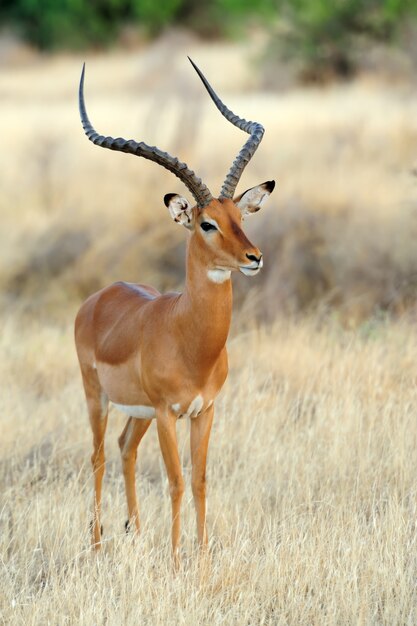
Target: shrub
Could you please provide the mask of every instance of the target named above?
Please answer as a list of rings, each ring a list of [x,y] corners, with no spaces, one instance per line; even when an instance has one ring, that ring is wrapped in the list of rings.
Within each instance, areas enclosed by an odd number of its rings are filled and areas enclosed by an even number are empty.
[[[397,33],[399,27],[407,17],[417,17],[416,6],[409,0],[284,0],[281,6],[281,29],[274,42],[274,47],[287,57],[300,62],[303,78],[316,80],[331,75],[349,76],[355,71],[358,38],[387,41],[391,41]]]

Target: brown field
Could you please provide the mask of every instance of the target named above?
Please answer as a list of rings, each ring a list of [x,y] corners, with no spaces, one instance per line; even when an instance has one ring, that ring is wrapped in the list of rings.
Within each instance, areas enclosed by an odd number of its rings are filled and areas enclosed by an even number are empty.
[[[0,68],[2,161],[0,170],[2,358],[0,368],[2,411],[0,449],[0,624],[269,624],[415,624],[417,620],[417,463],[416,386],[417,178],[411,172],[417,165],[417,87],[410,81],[363,74],[352,83],[316,89],[272,90],[251,46],[201,44],[177,34],[138,52],[91,56],[87,59],[86,98],[90,117],[99,132],[143,139],[185,159],[215,192],[246,137],[224,121],[204,93],[185,56],[193,56],[231,108],[247,118],[259,120],[267,127],[265,138],[242,180],[241,189],[274,177],[279,185],[260,215],[246,222],[249,235],[265,254],[265,271],[256,278],[236,277],[236,313],[230,341],[231,374],[218,401],[208,463],[208,517],[212,564],[203,568],[197,559],[186,421],[177,425],[188,488],[183,505],[183,563],[176,577],[170,566],[170,501],[154,425],[139,448],[138,484],[143,530],[138,540],[124,534],[125,500],[116,440],[125,420],[113,409],[107,434],[107,468],[103,502],[104,548],[98,557],[90,552],[88,530],[91,501],[91,438],[72,338],[72,321],[84,296],[118,278],[151,283],[163,290],[182,286],[185,233],[169,220],[161,198],[170,190],[188,194],[177,179],[154,164],[94,147],[83,137],[78,117],[76,93],[82,59],[71,57],[39,58]]]

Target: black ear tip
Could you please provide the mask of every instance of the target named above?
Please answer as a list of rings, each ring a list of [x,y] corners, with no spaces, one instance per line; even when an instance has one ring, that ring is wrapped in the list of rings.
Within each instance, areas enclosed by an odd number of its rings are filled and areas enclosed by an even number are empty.
[[[164,196],[164,202],[166,207],[170,206],[169,205],[170,200],[175,196],[179,194],[173,193],[169,193]]]
[[[274,189],[276,184],[274,179],[270,181],[266,181],[264,184],[265,187],[268,192],[271,193]]]

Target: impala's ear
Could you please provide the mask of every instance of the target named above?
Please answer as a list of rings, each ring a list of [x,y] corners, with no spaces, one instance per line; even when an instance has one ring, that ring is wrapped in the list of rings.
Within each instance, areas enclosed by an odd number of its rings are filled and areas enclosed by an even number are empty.
[[[242,216],[259,211],[263,203],[269,196],[272,192],[275,186],[275,181],[267,181],[259,185],[249,189],[236,198],[234,199],[234,203],[240,208]]]
[[[164,196],[164,202],[169,211],[170,214],[174,221],[181,224],[190,229],[193,228],[193,212],[187,199],[177,194],[171,193]]]

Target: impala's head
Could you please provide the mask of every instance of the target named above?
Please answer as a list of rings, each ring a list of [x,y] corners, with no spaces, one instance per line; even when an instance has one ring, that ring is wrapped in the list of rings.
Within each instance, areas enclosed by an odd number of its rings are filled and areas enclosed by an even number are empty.
[[[255,275],[263,265],[261,252],[247,238],[242,229],[241,223],[244,216],[257,212],[266,198],[270,195],[275,185],[275,181],[268,181],[249,189],[234,198],[236,188],[244,169],[251,159],[263,137],[264,129],[261,124],[244,120],[230,111],[218,97],[200,70],[190,59],[192,64],[202,81],[214,103],[225,118],[233,124],[250,135],[231,167],[224,182],[218,199],[214,198],[207,187],[186,164],[157,148],[144,143],[101,135],[96,132],[89,121],[86,111],[83,92],[85,67],[82,72],[79,91],[79,104],[81,119],[86,135],[94,144],[114,150],[134,154],[151,160],[171,171],[186,185],[196,200],[196,205],[192,206],[184,197],[174,193],[165,195],[164,201],[174,221],[183,225],[192,232],[193,248],[197,249],[198,255],[208,268],[209,277],[215,282],[221,282],[230,276],[230,270],[238,270],[247,275]]]
[[[245,216],[258,211],[266,198],[270,195],[275,185],[275,181],[268,181],[246,191],[232,200],[226,198],[212,199],[203,207],[191,206],[187,199],[177,194],[168,194],[164,197],[164,201],[174,221],[183,225],[192,232],[192,245],[197,251],[198,257],[208,269],[208,275],[215,282],[221,282],[230,276],[230,271],[239,270],[246,275],[251,276],[256,275],[263,265],[262,252],[249,241],[242,228],[242,221]]]

